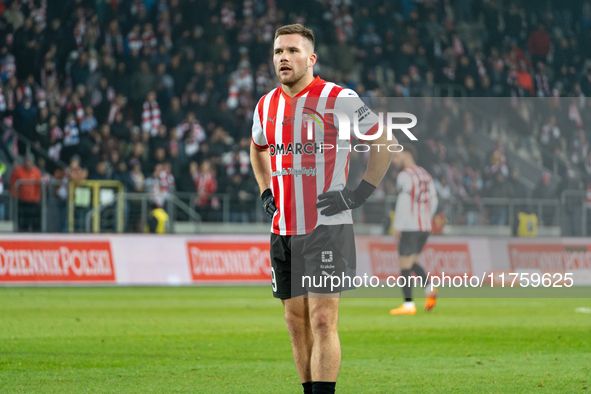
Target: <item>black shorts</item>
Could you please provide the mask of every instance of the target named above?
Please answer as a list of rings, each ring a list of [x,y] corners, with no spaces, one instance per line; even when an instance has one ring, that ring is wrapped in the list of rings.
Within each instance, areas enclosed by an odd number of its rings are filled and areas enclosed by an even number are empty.
[[[398,247],[400,257],[401,256],[410,256],[414,254],[420,254],[429,236],[430,232],[414,231],[402,231],[400,241]]]
[[[351,283],[356,273],[356,254],[353,227],[350,223],[342,225],[319,226],[310,233],[305,235],[283,236],[271,233],[271,256],[273,296],[282,299],[286,299],[305,295],[309,292],[316,293],[337,293],[354,288]],[[339,277],[338,286],[337,281],[333,276]],[[348,281],[342,278],[350,278]]]

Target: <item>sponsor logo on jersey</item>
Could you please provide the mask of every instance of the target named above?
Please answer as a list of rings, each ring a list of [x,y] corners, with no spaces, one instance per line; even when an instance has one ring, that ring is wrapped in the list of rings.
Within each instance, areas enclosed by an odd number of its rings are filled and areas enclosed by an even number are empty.
[[[272,177],[281,176],[287,176],[291,175],[296,176],[300,176],[304,175],[309,176],[316,176],[317,172],[317,169],[312,167],[308,168],[304,167],[300,169],[294,169],[290,167],[289,168],[285,168],[275,171],[274,170],[271,174]]]
[[[269,145],[269,152],[270,156],[283,155],[314,155],[319,153],[323,153],[323,151],[327,146],[326,144],[313,142],[301,143],[297,142],[295,144],[291,142],[287,144],[282,143]]]
[[[333,252],[331,251],[322,251],[321,254],[321,261],[324,263],[329,263],[333,262]]]
[[[294,122],[295,118],[296,117],[291,117],[285,116],[283,120],[282,125],[286,126],[292,124]]]

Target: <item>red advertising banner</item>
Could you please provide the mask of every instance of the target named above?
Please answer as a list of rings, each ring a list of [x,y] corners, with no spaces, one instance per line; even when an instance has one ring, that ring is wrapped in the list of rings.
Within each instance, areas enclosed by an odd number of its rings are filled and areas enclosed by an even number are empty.
[[[543,272],[569,272],[579,270],[591,270],[591,252],[589,248],[591,245],[570,245],[546,243],[542,244],[538,243],[534,244],[530,244],[526,243],[518,244],[509,243],[509,253],[512,270],[539,270]]]
[[[468,275],[472,275],[472,265],[467,243],[453,244],[433,244],[427,243],[422,252],[419,259],[419,264],[432,276],[438,276],[444,273],[449,277]],[[394,243],[373,243],[369,242],[369,249],[373,275],[385,280],[389,276],[396,276],[400,275],[397,245]]]
[[[263,281],[267,282],[271,280],[270,247],[269,242],[237,242],[233,243],[188,241],[187,246],[191,273],[193,281]]]
[[[111,249],[110,241],[45,241],[1,240],[0,245],[0,282],[115,282],[115,274]]]

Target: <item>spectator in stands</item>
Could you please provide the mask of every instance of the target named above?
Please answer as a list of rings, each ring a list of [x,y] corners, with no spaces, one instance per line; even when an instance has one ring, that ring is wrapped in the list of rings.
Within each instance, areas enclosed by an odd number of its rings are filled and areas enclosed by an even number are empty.
[[[35,120],[37,116],[38,112],[37,108],[33,103],[32,97],[26,94],[23,98],[21,103],[17,105],[15,110],[14,125],[15,129],[25,133],[29,135],[28,131],[34,127]]]
[[[88,177],[89,180],[107,180],[110,178],[107,172],[107,166],[105,161],[98,161],[95,166],[93,170],[94,171],[91,171]]]
[[[117,137],[116,137],[111,134],[111,127],[107,124],[103,124],[101,127],[100,141],[101,145],[100,152],[103,157],[110,157],[113,151],[114,152],[120,153],[121,151],[120,143]]]
[[[45,105],[39,109],[39,113],[34,123],[33,129],[31,133],[29,133],[29,138],[35,142],[35,147],[39,149],[48,150],[50,143],[50,132],[49,113],[48,109],[46,105]]]
[[[119,112],[115,115],[115,118],[111,126],[111,132],[110,134],[118,139],[120,143],[126,145],[130,142],[131,138],[131,131],[127,121],[125,119],[123,113]],[[120,150],[125,151],[124,146]]]
[[[90,69],[88,63],[88,53],[84,50],[79,56],[77,61],[72,64],[71,71],[71,76],[73,85],[75,86],[79,84],[86,85],[88,79],[90,75]]]
[[[218,189],[218,184],[216,178],[216,174],[211,162],[209,160],[205,160],[201,165],[198,175],[194,180],[197,193],[196,199],[194,203],[198,211],[204,220],[213,221],[218,221],[219,219],[220,202],[217,196],[214,196]]]
[[[59,126],[59,121],[57,115],[52,115],[49,119],[49,125],[50,133],[48,150],[48,154],[50,158],[57,162],[61,160],[62,141],[64,136],[63,130]]]
[[[138,70],[132,74],[130,85],[131,91],[131,97],[134,103],[134,109],[136,113],[140,114],[143,106],[145,110],[144,101],[145,98],[148,105],[148,111],[154,111],[152,104],[155,100],[155,93],[153,97],[148,95],[155,87],[155,78],[147,61],[144,60],[140,62]],[[151,121],[155,114],[150,114],[150,119]],[[141,126],[144,131],[146,126]],[[152,130],[151,124],[148,130]]]
[[[18,200],[18,231],[29,232],[39,232],[41,229],[41,211],[40,207],[41,193],[41,171],[35,166],[33,156],[27,155],[23,165],[15,167],[11,177],[11,195]]]
[[[539,136],[539,141],[544,150],[542,153],[543,163],[544,167],[549,168],[553,168],[553,161],[554,159],[552,155],[555,149],[555,147],[561,143],[561,132],[556,123],[556,118],[553,114],[546,119],[546,120],[540,131]]]
[[[465,221],[467,225],[479,225],[479,213],[481,205],[481,201],[480,200],[482,192],[483,184],[482,178],[479,170],[474,170],[468,166],[466,172],[465,186],[466,194],[464,198],[463,204],[465,215]]]
[[[146,232],[158,234],[162,234],[167,233],[167,225],[169,220],[169,216],[167,212],[161,207],[151,202],[150,209],[148,215],[146,227]]]
[[[94,115],[94,111],[91,105],[87,105],[84,111],[84,117],[80,123],[80,131],[82,134],[89,133],[93,130],[97,128],[98,124],[97,120]]]
[[[497,172],[501,172],[505,178],[509,176],[509,172],[507,162],[507,158],[504,146],[502,139],[498,139],[496,143],[495,147],[489,157],[489,165],[486,167],[485,171],[489,177],[493,177]]]
[[[451,200],[453,196],[451,188],[449,184],[446,176],[443,176],[434,180],[436,188],[439,201],[442,209],[445,211],[446,217],[451,217]]]
[[[497,171],[495,177],[495,181],[489,188],[487,192],[487,197],[492,198],[499,198],[508,199],[513,196],[513,190],[511,184],[506,179],[502,171]],[[502,203],[497,202],[490,205],[489,218],[490,225],[495,225],[502,226],[506,224],[508,207]]]
[[[13,1],[10,5],[9,9],[4,12],[3,16],[7,23],[11,25],[13,30],[16,31],[24,24],[25,20],[25,16],[21,11],[19,2]]]
[[[170,164],[166,162],[162,162],[155,165],[151,177],[146,180],[146,190],[152,194],[151,201],[160,207],[163,207],[168,198],[168,194],[173,193],[176,189],[175,180],[171,172]]]
[[[532,197],[536,199],[547,200],[556,198],[556,191],[555,187],[551,183],[551,174],[547,172],[544,172],[541,177],[540,181],[532,193]],[[544,204],[543,207],[541,220],[544,225],[548,226],[553,225],[554,222],[555,210],[554,206]]]
[[[588,160],[589,150],[589,146],[586,135],[585,130],[579,129],[575,134],[572,144],[571,152],[570,161],[574,168],[580,168],[581,170],[585,170],[585,165]]]
[[[132,192],[136,191],[135,188],[135,183],[128,168],[127,163],[123,160],[121,160],[114,165],[114,169],[112,175],[112,179],[119,181],[122,183],[125,192]]]
[[[176,128],[177,126],[181,124],[185,116],[183,111],[181,107],[181,102],[179,98],[175,96],[171,98],[169,107],[164,118],[164,124],[170,129]]]
[[[71,113],[67,115],[66,122],[64,129],[64,135],[62,143],[63,148],[62,151],[61,156],[63,160],[69,161],[72,156],[78,152],[78,146],[80,143],[80,134],[77,122],[74,114]]]
[[[168,131],[166,125],[161,124],[156,135],[151,138],[149,142],[150,152],[153,155],[156,149],[159,148],[166,150],[168,146],[170,140],[168,135]]]
[[[55,193],[58,198],[58,208],[61,220],[60,232],[69,232],[68,206],[69,200],[69,186],[70,182],[74,182],[84,180],[88,178],[88,170],[80,167],[80,155],[74,154],[70,159],[70,165],[64,169],[58,169],[54,174],[54,178],[61,181],[59,185],[55,190]]]
[[[586,203],[584,194],[585,188],[584,182],[577,176],[574,170],[569,169],[566,175],[556,189],[558,190],[557,196],[560,197],[564,204],[564,213],[562,226],[563,230],[562,235],[567,236],[582,236],[582,225],[583,204]]]
[[[544,63],[549,52],[550,51],[551,41],[550,35],[547,32],[544,25],[540,23],[537,27],[529,36],[527,42],[527,47],[530,54],[532,58],[532,63],[536,64],[540,62]]]
[[[238,173],[234,173],[230,178],[231,180],[225,191],[225,192],[231,196],[230,205],[230,222],[240,222],[245,223],[249,222],[249,213],[252,209],[252,203],[254,194],[250,194],[250,187],[243,177],[243,176]]]

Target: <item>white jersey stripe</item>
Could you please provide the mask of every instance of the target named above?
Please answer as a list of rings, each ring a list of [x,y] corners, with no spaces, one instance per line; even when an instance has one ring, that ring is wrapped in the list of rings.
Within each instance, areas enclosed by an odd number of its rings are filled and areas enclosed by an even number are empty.
[[[280,235],[286,235],[287,231],[285,217],[287,208],[285,203],[290,197],[285,195],[285,191],[284,184],[282,180],[282,175],[279,175],[279,182],[280,194],[282,197],[279,202],[280,213],[279,224]],[[283,143],[282,123],[285,107],[285,100],[282,95],[279,95],[277,113],[275,120],[275,135],[276,143],[279,144]],[[283,168],[282,158],[281,154],[276,156],[277,170]]]
[[[299,176],[300,177],[294,177],[293,182],[293,186],[295,190],[295,209],[292,209],[291,214],[297,218],[296,227],[298,234],[304,234],[306,226],[304,202],[303,177]],[[305,103],[305,98],[295,100],[296,109],[294,113],[302,113]],[[293,155],[293,168],[302,168],[302,155]],[[293,131],[302,130],[302,126],[305,127],[302,123],[302,118],[298,116],[297,120],[298,122],[293,125]],[[301,133],[295,132],[291,134],[295,144],[296,143],[302,143],[302,137]],[[292,100],[292,105],[295,103]]]

